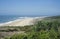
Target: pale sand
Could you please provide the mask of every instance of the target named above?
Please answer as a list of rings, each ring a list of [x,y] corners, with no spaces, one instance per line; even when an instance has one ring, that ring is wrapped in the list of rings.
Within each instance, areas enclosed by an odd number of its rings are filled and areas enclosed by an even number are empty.
[[[39,20],[43,20],[42,19],[41,17],[37,17],[33,18],[29,18],[19,19],[12,21],[5,23],[0,24],[0,26],[24,26],[29,25],[33,25],[35,21],[39,19]]]

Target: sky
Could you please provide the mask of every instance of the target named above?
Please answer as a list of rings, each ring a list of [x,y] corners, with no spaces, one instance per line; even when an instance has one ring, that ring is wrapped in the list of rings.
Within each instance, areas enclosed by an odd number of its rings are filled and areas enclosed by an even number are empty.
[[[0,15],[18,15],[31,16],[47,16],[60,15],[60,0],[0,0]]]

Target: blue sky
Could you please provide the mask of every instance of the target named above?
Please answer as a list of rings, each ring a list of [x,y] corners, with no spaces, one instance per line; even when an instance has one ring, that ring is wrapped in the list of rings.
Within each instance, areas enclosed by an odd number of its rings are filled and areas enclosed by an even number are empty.
[[[32,16],[37,15],[38,16],[39,15],[40,16],[42,15],[47,16],[45,15],[49,16],[56,15],[60,15],[60,0],[0,0],[0,15],[34,15]]]

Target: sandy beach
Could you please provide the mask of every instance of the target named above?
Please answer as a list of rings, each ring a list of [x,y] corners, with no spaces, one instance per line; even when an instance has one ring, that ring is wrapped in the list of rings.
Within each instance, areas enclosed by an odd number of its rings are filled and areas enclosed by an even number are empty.
[[[39,19],[39,20],[43,20],[41,19],[45,17],[23,17],[25,18],[20,19],[22,18],[18,19],[14,20],[15,21],[10,21],[5,23],[1,23],[0,26],[24,26],[29,25],[33,25],[35,21]]]

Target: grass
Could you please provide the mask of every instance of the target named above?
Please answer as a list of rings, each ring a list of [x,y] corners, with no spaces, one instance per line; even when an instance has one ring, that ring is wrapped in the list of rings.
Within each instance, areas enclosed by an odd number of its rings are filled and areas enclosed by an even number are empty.
[[[9,31],[10,33],[11,29],[10,31],[9,29],[10,28],[10,29],[13,28],[14,32],[16,28],[18,31],[25,31],[26,34],[22,34],[18,33],[20,34],[15,34],[9,37],[5,38],[6,39],[60,39],[60,16],[56,17],[55,15],[54,17],[50,17],[46,18],[43,20],[37,22],[33,25],[32,25],[21,27],[17,26],[19,27],[10,27],[9,26],[3,27],[0,28],[8,28]]]

